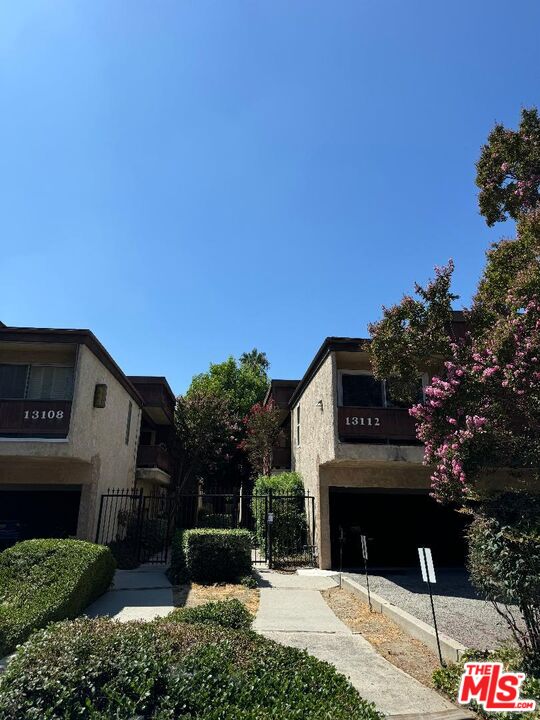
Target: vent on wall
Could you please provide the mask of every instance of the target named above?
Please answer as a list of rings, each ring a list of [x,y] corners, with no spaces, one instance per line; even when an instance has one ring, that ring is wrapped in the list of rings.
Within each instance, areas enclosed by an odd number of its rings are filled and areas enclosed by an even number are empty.
[[[105,408],[106,404],[107,394],[107,384],[96,384],[95,386],[93,406],[97,408]]]

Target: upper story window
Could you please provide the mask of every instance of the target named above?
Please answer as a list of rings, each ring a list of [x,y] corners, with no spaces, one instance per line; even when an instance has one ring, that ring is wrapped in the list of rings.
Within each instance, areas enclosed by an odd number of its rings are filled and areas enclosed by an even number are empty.
[[[73,396],[74,367],[51,365],[0,364],[0,399],[56,400],[71,400]]]
[[[391,383],[377,380],[370,374],[366,372],[348,372],[342,371],[340,375],[340,382],[338,388],[338,403],[344,407],[374,407],[403,408],[410,407],[408,403],[403,403],[392,397]],[[418,378],[418,402],[422,400],[423,395],[422,380]]]
[[[301,445],[300,444],[300,405],[298,405],[296,409],[296,436],[297,446]]]

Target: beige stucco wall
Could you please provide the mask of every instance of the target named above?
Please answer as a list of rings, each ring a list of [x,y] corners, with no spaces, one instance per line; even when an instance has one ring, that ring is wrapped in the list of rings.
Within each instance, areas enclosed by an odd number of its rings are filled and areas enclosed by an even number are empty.
[[[80,345],[77,354],[74,393],[69,433],[65,440],[12,440],[0,439],[0,484],[30,483],[59,484],[65,483],[82,484],[83,488],[78,530],[78,536],[93,540],[95,532],[100,495],[109,487],[133,487],[135,479],[136,458],[142,410],[122,385],[86,346]],[[106,408],[93,408],[94,389],[97,383],[108,385]],[[131,401],[132,411],[129,441],[126,445],[125,439],[128,410]]]

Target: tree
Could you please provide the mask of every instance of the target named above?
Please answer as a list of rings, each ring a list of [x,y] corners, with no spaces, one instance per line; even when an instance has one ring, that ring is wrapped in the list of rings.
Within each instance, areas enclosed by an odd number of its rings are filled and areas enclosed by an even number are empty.
[[[181,491],[191,490],[195,481],[213,470],[214,466],[223,460],[223,454],[228,447],[235,444],[238,430],[237,423],[226,398],[201,389],[194,389],[189,395],[177,397],[175,416],[175,432],[172,449],[176,467],[176,485]]]
[[[440,367],[425,390],[425,401],[414,406],[411,411],[417,422],[417,437],[424,442],[424,460],[431,468],[432,495],[440,502],[453,503],[473,516],[469,553],[473,582],[495,603],[494,586],[503,602],[517,602],[526,624],[525,635],[516,634],[511,612],[504,613],[531,667],[540,668],[540,598],[533,576],[538,566],[528,560],[540,556],[538,525],[533,533],[530,526],[503,515],[508,504],[523,505],[521,485],[531,487],[540,481],[540,212],[538,193],[540,174],[540,124],[536,110],[524,111],[518,133],[496,126],[484,147],[478,165],[479,205],[488,225],[509,216],[517,220],[517,237],[496,242],[487,252],[486,263],[471,309],[467,313],[469,331],[463,339],[452,339],[448,321],[452,301],[457,297],[450,292],[451,264],[438,271],[436,278],[425,290],[417,286],[420,302],[405,297],[399,305],[384,310],[383,319],[371,325],[373,364],[379,378],[387,374],[406,388],[412,377],[426,369],[426,360],[436,357]],[[494,490],[484,479],[500,467],[512,472],[514,489],[497,503]],[[509,569],[513,561],[517,564],[514,575]]]
[[[221,363],[211,364],[209,370],[194,377],[187,394],[203,389],[222,397],[226,397],[229,402],[231,410],[236,416],[239,422],[249,411],[253,405],[263,400],[267,390],[269,382],[267,371],[269,364],[265,354],[254,349],[248,353],[244,353],[238,361],[231,357]]]
[[[270,474],[272,465],[272,448],[280,432],[281,418],[281,412],[273,400],[266,404],[256,403],[244,419],[245,436],[241,443],[241,447],[246,453],[255,476]]]
[[[490,226],[509,217],[516,220],[524,214],[538,207],[540,200],[540,119],[536,108],[522,110],[519,129],[515,132],[498,123],[488,137],[488,143],[483,146],[477,166],[476,184],[480,188],[479,199],[480,211]]]

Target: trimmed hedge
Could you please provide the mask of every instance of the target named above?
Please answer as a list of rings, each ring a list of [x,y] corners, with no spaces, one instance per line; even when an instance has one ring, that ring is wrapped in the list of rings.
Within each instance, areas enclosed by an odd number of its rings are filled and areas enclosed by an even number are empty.
[[[35,629],[43,627],[51,621],[74,617],[109,587],[115,570],[115,563],[109,548],[78,540],[36,539],[21,542],[0,553],[0,658],[10,652],[20,643],[25,641]]]
[[[236,529],[199,529],[179,530],[175,533],[172,544],[170,577],[173,582],[185,582],[188,578],[202,582],[237,581],[243,576],[250,574],[251,570],[251,535],[249,531]]]
[[[496,651],[486,652],[475,650],[470,650],[465,653],[459,662],[437,669],[433,674],[433,681],[435,688],[447,695],[452,702],[456,702],[465,662],[485,661],[501,662],[508,671],[523,672],[523,661],[519,652],[511,648],[502,648]],[[538,720],[540,716],[540,677],[528,675],[520,690],[520,696],[523,698],[536,700],[537,707],[535,711],[525,713],[527,720]],[[468,706],[481,717],[491,720],[515,720],[516,713],[493,712],[488,713],[474,701]]]
[[[238,631],[207,625],[193,625],[182,623],[121,623],[105,619],[79,619],[59,623],[37,633],[20,648],[0,680],[0,720],[51,720],[73,718],[84,720],[132,720],[174,720],[181,718],[208,720],[329,720],[383,720],[372,705],[363,700],[345,677],[328,664],[311,657],[304,651],[282,646],[252,632]]]
[[[179,608],[171,612],[165,619],[166,622],[177,622],[193,624],[210,624],[228,628],[248,630],[251,626],[253,618],[242,602],[237,599],[228,600],[213,602],[209,602],[199,606],[184,608]]]

